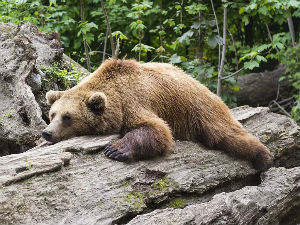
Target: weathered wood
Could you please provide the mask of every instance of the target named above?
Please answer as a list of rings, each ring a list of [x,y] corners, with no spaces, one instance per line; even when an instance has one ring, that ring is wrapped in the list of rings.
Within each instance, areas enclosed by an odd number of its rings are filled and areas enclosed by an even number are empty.
[[[178,198],[185,202],[180,206],[186,206],[181,213],[184,222],[189,215],[197,218],[205,212],[208,218],[225,215],[227,207],[234,210],[228,221],[241,215],[240,221],[253,221],[254,217],[263,224],[271,224],[263,217],[273,212],[282,212],[283,216],[290,212],[293,200],[295,203],[297,199],[295,182],[297,169],[287,170],[274,168],[265,174],[271,177],[267,183],[263,182],[259,187],[242,188],[251,185],[258,185],[260,181],[259,174],[254,170],[249,162],[234,158],[221,151],[209,150],[196,143],[176,141],[176,146],[169,156],[128,164],[107,159],[101,151],[108,142],[114,140],[118,136],[100,137],[90,137],[86,136],[75,138],[49,146],[40,146],[21,154],[5,156],[0,159],[0,224],[126,224],[138,214],[146,214],[131,221],[134,224],[146,224],[147,221],[139,222],[142,218],[146,218],[149,222],[171,220],[176,222],[178,217],[173,214],[175,209],[170,209],[166,211],[168,218],[159,216],[161,211],[153,211],[153,220],[149,219],[148,213],[156,209],[169,207]],[[299,129],[293,120],[285,116],[271,113],[265,108],[257,108],[241,107],[233,110],[235,117],[241,121],[248,130],[258,137],[270,148],[275,161],[275,165],[295,166],[300,165],[299,152]],[[197,211],[197,216],[194,216],[192,209],[197,209],[205,203],[206,211]],[[265,193],[269,200],[256,200]],[[242,191],[216,195],[224,191],[229,192],[240,189]],[[268,213],[264,213],[265,204],[272,204],[267,206]],[[260,193],[257,197],[250,201],[256,192]],[[291,178],[287,179],[285,173],[291,174]],[[212,211],[207,203],[212,203]],[[274,219],[282,219],[275,214]],[[266,185],[274,189],[265,189]],[[277,175],[279,180],[274,180]]]
[[[276,99],[278,93],[283,94],[288,92],[288,83],[285,81],[279,82],[279,78],[284,75],[285,70],[285,66],[281,63],[275,70],[258,73],[252,73],[242,76],[238,77],[238,84],[240,87],[239,91],[236,93],[237,99],[237,104],[240,105],[263,106],[268,106],[269,102]]]
[[[167,224],[178,225],[194,224],[201,225],[214,225],[219,224],[234,225],[239,224],[243,225],[266,224],[279,225],[277,224],[291,225],[299,223],[300,218],[299,214],[300,204],[299,191],[300,193],[300,167],[296,167],[291,169],[282,168],[272,168],[262,175],[262,183],[257,186],[249,186],[233,192],[227,193],[224,192],[216,195],[209,201],[204,203],[191,205],[182,209],[173,209],[155,210],[154,212],[138,216],[128,223],[128,225],[163,225]],[[290,218],[289,214],[292,211],[296,214]]]

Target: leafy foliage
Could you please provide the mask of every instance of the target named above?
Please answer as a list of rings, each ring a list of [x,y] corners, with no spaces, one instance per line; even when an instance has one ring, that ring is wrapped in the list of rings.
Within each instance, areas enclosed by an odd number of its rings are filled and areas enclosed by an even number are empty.
[[[220,58],[219,53],[219,47],[226,41],[227,46],[224,76],[229,75],[238,70],[244,68],[241,74],[252,71],[259,72],[272,68],[281,61],[287,66],[287,76],[292,85],[292,95],[299,100],[299,93],[297,80],[299,75],[295,66],[299,60],[290,46],[291,38],[287,23],[287,19],[292,16],[295,24],[296,39],[299,43],[300,2],[296,0],[255,0],[230,2],[226,1],[214,1],[214,7],[217,18],[216,22],[210,0],[163,1],[159,0],[108,0],[105,2],[112,31],[112,35],[115,42],[119,38],[120,46],[120,52],[119,57],[136,58],[140,55],[142,61],[160,61],[169,62],[181,67],[198,80],[208,86],[212,92],[216,90],[217,77]],[[53,0],[46,1],[42,0],[1,0],[0,5],[0,21],[16,23],[28,21],[36,25],[45,32],[56,31],[60,33],[65,52],[78,62],[84,64],[86,58],[83,43],[83,39],[87,42],[93,70],[97,68],[101,62],[104,54],[104,58],[109,58],[111,52],[104,15],[99,0],[84,0],[84,7],[85,22],[81,22],[79,1]],[[235,77],[230,77],[222,81],[222,90],[226,90],[222,97],[230,106],[235,106],[235,92],[239,90]],[[56,79],[61,79],[64,84],[69,86],[73,75],[56,65],[51,69],[46,69],[46,73],[50,72],[58,75]],[[223,40],[220,34],[223,24],[223,7],[228,9],[228,17],[227,40]],[[292,115],[296,120],[299,110],[300,101],[295,101],[295,105],[292,111]],[[266,24],[270,30],[271,41],[267,31]],[[102,48],[107,41],[107,49]]]
[[[296,101],[294,103],[293,107],[291,111],[291,115],[299,124],[300,122],[300,53],[299,55],[300,50],[300,46],[296,46],[294,47],[289,47],[285,50],[281,51],[278,56],[279,60],[284,64],[286,65],[286,69],[285,76],[282,77],[281,80],[287,79],[291,85],[291,95],[293,95]]]
[[[52,66],[48,67],[44,66],[41,69],[45,76],[42,79],[42,84],[43,90],[47,91],[53,88],[50,84],[57,84],[59,89],[64,90],[71,87],[75,85],[85,77],[85,74],[83,74],[75,69],[75,68],[72,64],[71,68],[63,68],[58,62],[54,62]]]

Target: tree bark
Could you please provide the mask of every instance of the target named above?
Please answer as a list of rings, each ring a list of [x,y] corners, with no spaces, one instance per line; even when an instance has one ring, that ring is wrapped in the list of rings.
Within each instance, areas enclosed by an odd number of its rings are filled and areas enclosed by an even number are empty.
[[[262,142],[268,146],[274,159],[275,166],[285,166],[286,168],[272,168],[260,176],[259,172],[253,169],[250,162],[236,158],[218,150],[208,149],[196,143],[184,141],[177,141],[172,152],[168,155],[154,159],[127,164],[111,160],[103,154],[102,149],[110,142],[116,140],[117,136],[86,136],[73,138],[53,145],[42,145],[23,153],[0,157],[0,224],[44,224],[77,225],[100,224],[151,224],[155,225],[174,224],[178,225],[189,224],[213,224],[217,221],[223,224],[259,224],[263,225],[278,224],[291,213],[299,211],[299,167],[286,169],[300,164],[299,145],[299,128],[293,120],[285,116],[268,112],[267,108],[240,107],[232,110],[234,117],[242,123],[246,123],[246,129],[260,138]],[[161,212],[161,207],[175,213],[172,215],[148,218],[148,212],[156,213]],[[171,207],[184,207],[182,211]],[[142,220],[138,214],[143,214],[146,218]],[[300,221],[299,215],[295,221],[297,225]],[[174,205],[180,199],[181,205]],[[189,209],[195,208],[195,215]],[[186,221],[187,217],[191,219],[190,223]]]
[[[161,13],[160,14],[160,18],[159,23],[160,31],[163,31],[162,24],[162,11],[163,7],[162,0],[160,0],[160,9]],[[163,62],[162,52],[163,46],[163,41],[161,33],[159,35],[160,41],[161,51],[159,52],[160,56],[160,59],[163,64],[164,60]]]
[[[83,40],[85,52],[86,58],[87,67],[89,72],[91,72],[91,68],[90,59],[88,47],[86,40]],[[81,22],[84,22],[85,21],[84,16],[84,4],[83,0],[80,0],[80,10],[81,18]]]
[[[199,11],[198,16],[198,20],[199,24],[198,33],[199,39],[198,48],[197,55],[199,62],[203,62],[203,43],[201,29],[201,21],[202,15],[201,11]],[[201,4],[201,0],[198,0],[198,3]]]
[[[106,23],[106,24],[110,38],[110,39],[112,54],[113,58],[115,55],[115,47],[114,45],[112,33],[109,21],[108,16],[105,5],[103,0],[100,0],[101,5],[104,15]]]
[[[268,25],[266,23],[266,27],[268,35],[268,36],[271,42],[273,41],[271,33]]]
[[[275,70],[258,73],[252,73],[248,74],[238,77],[237,81],[240,88],[238,92],[236,93],[237,97],[237,105],[248,105],[255,106],[268,105],[271,100],[276,100],[278,89],[280,94],[284,96],[288,96],[287,91],[288,93],[288,82],[284,81],[279,82],[279,78],[284,75],[285,70],[285,66],[281,63]]]
[[[292,46],[295,46],[295,33],[294,28],[293,21],[291,16],[289,16],[288,19],[288,24],[290,35],[291,33]]]
[[[216,24],[217,31],[219,38],[220,36],[220,32],[218,24],[218,22],[214,7],[213,0],[211,0],[211,4],[215,20]],[[220,69],[221,53],[220,44],[218,44],[218,70]]]
[[[224,67],[225,60],[226,48],[226,33],[227,27],[226,29],[227,23],[227,7],[224,7],[224,13],[223,30],[223,43],[222,54],[221,63],[218,74],[217,94],[219,96],[221,96],[222,80],[222,75]]]
[[[178,207],[177,209],[168,208],[154,211],[146,214],[140,215],[131,220],[127,225],[164,225],[168,224],[177,225],[190,225],[194,224],[201,225],[214,225],[218,224],[237,225],[265,225],[274,224],[294,225],[299,223],[300,198],[295,196],[299,196],[300,188],[298,184],[300,176],[300,168],[298,167],[289,170],[282,168],[273,168],[262,175],[262,184],[257,186],[249,186],[233,192],[228,193],[224,192],[214,196],[210,201],[187,206],[183,208]],[[288,197],[286,193],[289,193]]]
[[[106,57],[106,53],[107,43],[108,33],[108,29],[107,27],[106,31],[104,43],[103,52],[102,62],[104,62]]]

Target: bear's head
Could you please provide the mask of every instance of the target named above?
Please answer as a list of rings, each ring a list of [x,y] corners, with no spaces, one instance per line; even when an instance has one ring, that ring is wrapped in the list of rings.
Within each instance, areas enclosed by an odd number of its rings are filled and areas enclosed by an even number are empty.
[[[49,145],[73,137],[83,135],[104,133],[107,125],[104,119],[104,114],[108,105],[106,95],[102,92],[85,92],[81,93],[69,91],[49,91],[46,95],[47,102],[51,107],[49,113],[50,124],[47,127],[42,133],[43,136]]]

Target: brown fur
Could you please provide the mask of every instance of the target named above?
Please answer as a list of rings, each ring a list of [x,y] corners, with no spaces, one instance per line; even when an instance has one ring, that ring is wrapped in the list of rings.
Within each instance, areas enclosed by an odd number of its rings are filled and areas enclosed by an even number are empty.
[[[228,108],[222,100],[197,81],[187,75],[180,69],[169,64],[159,63],[149,63],[141,64],[133,60],[116,60],[112,59],[106,61],[93,73],[76,86],[62,93],[47,94],[48,102],[53,103],[50,113],[55,115],[47,129],[53,133],[51,141],[56,142],[74,136],[85,134],[103,134],[120,133],[125,136],[106,148],[105,154],[110,157],[121,161],[146,158],[166,153],[173,146],[173,138],[184,140],[199,141],[211,148],[218,148],[252,161],[257,169],[264,170],[270,167],[271,159],[269,150],[256,138],[245,130],[232,116]],[[103,101],[98,99],[99,109],[103,107],[102,111],[93,111],[88,101],[95,92],[103,93],[95,95],[101,97],[104,92]],[[67,113],[72,116],[72,125],[66,127],[61,121],[62,116]]]

